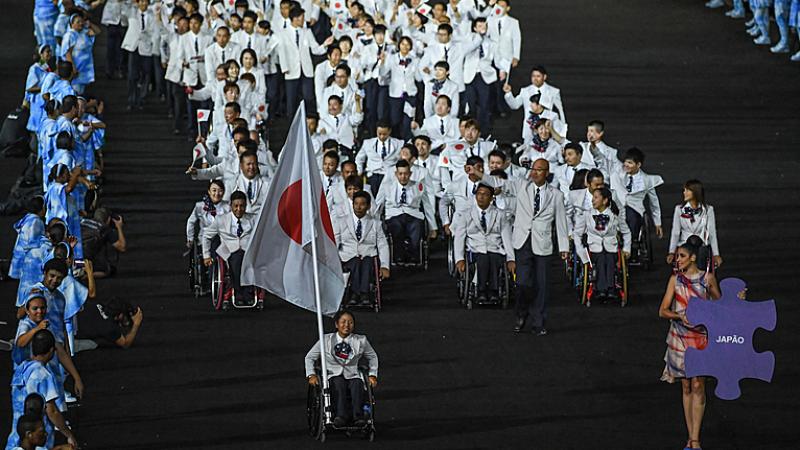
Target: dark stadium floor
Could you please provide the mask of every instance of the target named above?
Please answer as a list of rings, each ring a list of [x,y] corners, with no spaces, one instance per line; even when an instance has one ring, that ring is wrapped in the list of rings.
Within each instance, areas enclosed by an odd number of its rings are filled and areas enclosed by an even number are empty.
[[[740,23],[704,8],[700,0],[643,1],[639,0],[541,0],[514,2],[513,15],[523,23],[523,60],[511,78],[515,88],[528,83],[528,69],[537,62],[548,66],[553,84],[561,88],[573,141],[583,138],[585,122],[598,117],[607,123],[607,142],[622,149],[636,144],[648,154],[645,171],[662,174],[667,183],[659,189],[667,225],[683,181],[694,176],[706,182],[708,199],[716,207],[720,246],[726,261],[719,274],[746,279],[751,299],[777,299],[779,321],[775,333],[756,332],[756,348],[774,350],[777,362],[773,384],[744,380],[742,398],[731,402],[709,397],[702,437],[705,448],[794,448],[800,436],[796,423],[800,372],[797,293],[800,222],[800,132],[800,67],[751,44]],[[418,448],[577,448],[676,449],[686,442],[679,388],[660,382],[668,323],[656,315],[668,274],[667,266],[631,273],[633,295],[629,307],[581,308],[554,266],[548,337],[512,334],[512,312],[488,309],[467,311],[456,306],[454,285],[446,274],[443,251],[436,249],[428,273],[395,272],[386,287],[384,312],[357,314],[357,331],[367,334],[381,357],[376,443],[367,444],[332,435],[325,447]],[[163,105],[151,99],[142,113],[124,113],[125,82],[104,79],[104,39],[99,39],[96,61],[99,80],[92,90],[106,99],[108,127],[106,204],[124,214],[129,245],[118,276],[98,283],[100,296],[118,295],[142,306],[146,317],[136,345],[128,351],[96,350],[76,357],[88,391],[79,412],[77,436],[92,449],[241,448],[322,448],[306,435],[303,356],[316,339],[314,315],[273,299],[262,312],[212,313],[208,300],[195,300],[188,291],[182,250],[185,218],[204,188],[183,175],[191,151],[184,139],[173,138]],[[0,112],[4,113],[20,102],[33,39],[30,1],[6,0],[0,20]],[[9,429],[9,357],[2,357],[0,367],[0,431]],[[0,319],[11,322],[0,330],[2,337],[14,335],[11,305],[16,286],[11,282],[0,285],[5,304]],[[518,139],[520,115],[497,123],[494,135],[504,141]],[[0,189],[5,192],[21,169],[21,160],[0,161]],[[0,218],[0,254],[9,256],[14,240],[11,217]],[[656,243],[657,257],[667,252],[665,240]]]

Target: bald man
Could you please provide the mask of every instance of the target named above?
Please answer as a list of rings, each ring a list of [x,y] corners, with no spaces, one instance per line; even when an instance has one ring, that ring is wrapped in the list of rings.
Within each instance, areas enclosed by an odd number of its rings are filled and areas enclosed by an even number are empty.
[[[563,193],[546,182],[550,171],[548,160],[536,159],[527,179],[508,182],[516,194],[515,219],[512,237],[512,241],[516,258],[516,309],[517,318],[514,329],[517,333],[522,330],[529,315],[532,316],[533,333],[538,336],[546,335],[546,305],[549,294],[549,260],[554,251],[552,236],[554,226],[556,231],[558,247],[562,259],[566,259],[569,247],[567,220],[564,203]]]

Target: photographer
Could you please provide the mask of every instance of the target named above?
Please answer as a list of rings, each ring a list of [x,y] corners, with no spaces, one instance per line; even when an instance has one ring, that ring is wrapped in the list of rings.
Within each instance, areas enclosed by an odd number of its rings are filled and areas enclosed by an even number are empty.
[[[95,349],[102,340],[121,348],[128,348],[132,346],[143,321],[143,313],[141,308],[133,306],[129,303],[116,298],[112,298],[106,302],[87,301],[78,317],[80,325],[77,335],[76,351]]]
[[[110,277],[116,272],[119,254],[126,252],[127,244],[123,229],[124,225],[122,217],[111,213],[108,208],[100,207],[94,213],[93,218],[86,218],[81,221],[81,229],[83,241],[84,256],[93,262],[95,279]]]

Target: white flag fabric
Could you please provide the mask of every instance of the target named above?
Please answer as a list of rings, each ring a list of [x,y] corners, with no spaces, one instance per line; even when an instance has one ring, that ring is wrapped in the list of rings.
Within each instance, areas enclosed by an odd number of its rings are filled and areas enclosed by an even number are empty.
[[[206,109],[198,109],[196,113],[197,121],[200,122],[206,122],[209,120],[210,114],[210,110]]]
[[[301,103],[290,128],[275,176],[272,181],[249,247],[244,256],[241,279],[242,285],[256,285],[296,305],[311,311],[316,311],[312,251],[311,244],[315,239],[317,254],[321,313],[330,316],[338,310],[344,292],[345,286],[329,212],[310,136],[306,124],[305,104]]]
[[[193,149],[193,163],[200,159],[205,157],[206,155],[206,151],[205,146],[201,143],[197,143]]]

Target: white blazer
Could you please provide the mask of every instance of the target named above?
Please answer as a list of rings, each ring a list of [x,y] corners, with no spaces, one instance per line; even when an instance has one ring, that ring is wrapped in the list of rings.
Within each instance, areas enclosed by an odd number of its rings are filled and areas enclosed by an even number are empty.
[[[720,255],[717,238],[714,207],[710,205],[703,205],[701,214],[688,214],[686,208],[690,207],[689,203],[676,205],[674,211],[671,234],[669,248],[669,253],[674,253],[678,245],[683,244],[691,235],[696,235],[702,239],[706,245],[710,245],[714,255]]]
[[[158,42],[160,30],[158,20],[153,11],[149,8],[142,13],[137,7],[132,7],[126,10],[126,15],[129,17],[127,30],[122,42],[121,48],[130,52],[137,52],[142,56],[151,56],[158,53]],[[145,20],[145,29],[142,31],[141,20],[141,14],[144,14]]]
[[[528,104],[530,97],[535,94],[541,94],[540,104],[558,114],[562,122],[567,123],[565,112],[559,89],[545,82],[541,87],[537,87],[531,84],[522,88],[517,96],[509,92],[504,95],[505,100],[509,107],[515,110],[523,106]]]
[[[661,176],[648,174],[641,170],[634,176],[634,181],[631,192],[627,192],[627,184],[630,176],[622,170],[618,170],[611,175],[610,184],[611,188],[623,204],[630,207],[643,216],[645,212],[645,207],[644,202],[646,197],[649,204],[653,221],[656,226],[662,226],[660,203],[655,188],[663,184],[663,180]]]
[[[614,214],[609,207],[602,213],[593,208],[584,212],[577,217],[573,236],[577,254],[585,265],[589,260],[589,255],[583,243],[582,235],[586,235],[589,252],[596,253],[605,252],[616,253],[619,247],[618,234],[622,236],[622,246],[624,252],[630,252],[631,246],[631,233],[624,216]],[[608,216],[608,223],[603,227],[597,222],[602,215]]]
[[[203,258],[210,258],[212,241],[214,237],[220,236],[220,244],[216,251],[217,255],[227,261],[228,257],[233,253],[239,250],[247,251],[256,225],[256,216],[247,213],[240,219],[242,224],[243,232],[241,236],[237,236],[235,229],[237,220],[231,211],[217,216],[213,222],[204,230],[202,242],[203,254]]]
[[[552,236],[554,223],[559,252],[567,252],[569,248],[567,219],[564,205],[563,194],[551,185],[546,183],[540,187],[540,207],[538,213],[534,214],[534,204],[536,187],[531,180],[509,180],[509,184],[513,184],[516,193],[515,216],[515,222],[512,236],[514,249],[520,249],[530,235],[533,254],[540,256],[550,256],[553,252]]]
[[[473,201],[473,207],[460,211],[456,211],[452,221],[451,230],[454,236],[454,249],[456,261],[465,260],[466,256],[465,248],[475,253],[485,254],[491,253],[506,255],[506,261],[514,261],[514,253],[511,236],[511,225],[507,220],[503,211],[491,204],[485,211],[487,228],[485,232],[481,225],[481,211]]]
[[[294,80],[298,79],[302,76],[310,78],[314,77],[314,66],[312,61],[311,54],[318,55],[324,55],[326,51],[325,47],[321,45],[317,42],[310,29],[306,28],[295,28],[290,26],[283,30],[279,30],[278,35],[279,42],[277,48],[280,60],[281,66],[287,80]],[[296,40],[299,31],[299,48]]]
[[[425,183],[421,181],[415,182],[409,180],[406,186],[406,204],[399,204],[402,188],[396,178],[394,180],[388,180],[382,183],[378,191],[376,198],[376,215],[378,216],[385,211],[385,219],[389,219],[403,214],[407,214],[418,219],[426,219],[428,223],[429,229],[435,227],[436,222],[435,220],[434,205],[431,201],[432,196],[427,194]],[[387,175],[388,178],[393,175]]]
[[[381,268],[389,268],[390,260],[388,242],[383,230],[381,222],[368,214],[361,218],[362,224],[362,235],[359,241],[356,236],[356,216],[349,210],[337,216],[333,222],[334,233],[341,261],[346,262],[356,257],[362,258],[378,256]]]
[[[450,115],[442,117],[435,115],[431,115],[425,118],[421,126],[412,132],[415,136],[424,135],[430,138],[432,142],[430,147],[435,148],[460,140],[458,119]],[[441,132],[444,127],[444,133]]]
[[[355,379],[360,377],[358,369],[359,360],[364,356],[369,362],[369,376],[378,377],[378,358],[377,354],[365,336],[357,334],[351,334],[344,341],[352,348],[352,353],[345,359],[336,355],[335,348],[337,341],[337,333],[327,333],[323,337],[325,344],[325,354],[328,379],[337,376],[342,376],[346,379]],[[306,378],[315,374],[314,364],[321,356],[320,342],[318,341],[309,351],[305,358]]]

